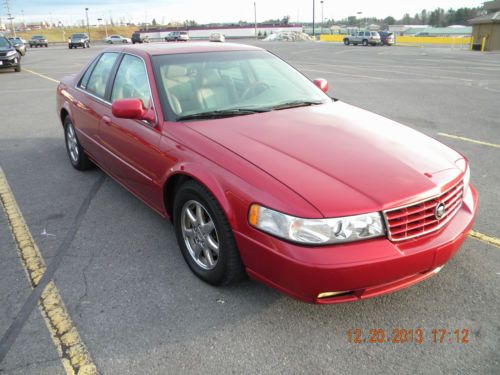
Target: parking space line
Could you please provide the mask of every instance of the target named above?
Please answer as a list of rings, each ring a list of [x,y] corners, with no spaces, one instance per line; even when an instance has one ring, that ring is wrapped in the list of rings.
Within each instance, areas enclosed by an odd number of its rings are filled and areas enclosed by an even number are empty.
[[[60,81],[57,80],[40,73],[24,68],[23,67],[23,71],[25,71],[38,76],[56,83],[59,84]]]
[[[38,301],[38,305],[67,374],[84,374],[89,375],[98,374],[97,369],[88,351],[70,317],[54,282],[50,280],[46,285]],[[11,230],[13,238],[17,246],[18,253],[32,288],[34,289],[41,283],[43,275],[47,269],[43,258],[29,230],[4,174],[0,167],[0,201]],[[14,323],[0,340],[0,362],[2,361],[16,337],[15,330],[20,331],[21,326],[15,327]]]
[[[489,236],[473,230],[469,231],[469,236],[488,244],[492,245],[496,247],[500,248],[500,238]]]
[[[496,148],[500,148],[500,144],[496,144],[482,141],[472,139],[465,137],[457,136],[439,132],[440,133],[436,133],[441,136],[459,140],[465,141],[478,144]]]

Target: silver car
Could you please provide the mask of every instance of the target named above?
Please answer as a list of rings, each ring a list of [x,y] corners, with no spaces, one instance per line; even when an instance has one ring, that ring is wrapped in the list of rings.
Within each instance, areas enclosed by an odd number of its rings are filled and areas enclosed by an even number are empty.
[[[130,43],[132,42],[130,38],[127,38],[120,35],[110,35],[109,37],[105,38],[105,42],[109,44],[117,44]]]
[[[172,41],[188,41],[189,39],[189,35],[187,31],[171,31],[173,32],[169,32],[165,38],[165,41],[169,42]]]
[[[373,46],[381,44],[381,39],[379,33],[375,31],[366,31],[363,30],[352,33],[354,34],[345,37],[343,41],[346,46],[352,44],[356,45],[361,44],[364,46],[368,46],[369,44]]]

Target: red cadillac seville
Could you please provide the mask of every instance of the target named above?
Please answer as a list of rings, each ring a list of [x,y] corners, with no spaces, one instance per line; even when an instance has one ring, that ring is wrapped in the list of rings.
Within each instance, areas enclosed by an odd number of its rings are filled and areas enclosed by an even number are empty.
[[[180,249],[191,270],[204,281],[216,285],[234,282],[246,274],[299,300],[318,303],[333,303],[353,301],[394,291],[419,282],[437,273],[459,248],[472,226],[477,207],[477,193],[469,183],[470,173],[467,160],[460,154],[435,140],[393,121],[330,98],[326,81],[319,79],[312,82],[274,55],[256,47],[233,44],[192,43],[171,45],[156,44],[110,48],[100,53],[77,75],[64,78],[57,88],[57,112],[63,126],[68,154],[73,167],[82,171],[95,164],[161,215],[173,221]]]

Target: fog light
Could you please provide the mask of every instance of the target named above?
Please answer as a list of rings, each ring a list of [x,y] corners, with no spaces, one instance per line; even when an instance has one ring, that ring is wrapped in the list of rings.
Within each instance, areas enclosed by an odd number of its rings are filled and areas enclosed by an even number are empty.
[[[318,294],[317,298],[320,299],[324,298],[328,298],[338,296],[348,294],[352,292],[348,291],[336,291],[334,292],[325,292]]]

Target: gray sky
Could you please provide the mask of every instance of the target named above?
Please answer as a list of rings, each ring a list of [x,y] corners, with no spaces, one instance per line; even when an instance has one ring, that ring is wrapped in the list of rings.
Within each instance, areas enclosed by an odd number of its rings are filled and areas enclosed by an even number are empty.
[[[115,20],[138,22],[151,21],[154,17],[159,22],[195,20],[199,23],[236,21],[241,20],[253,22],[254,0],[246,0],[110,0],[10,0],[11,6],[11,12],[18,22],[22,17],[22,11],[26,21],[52,20],[54,22],[60,21],[64,23],[77,22],[85,17],[85,7],[89,8],[90,23],[96,23],[97,18],[109,19],[110,15]],[[471,7],[482,5],[483,1],[465,0],[422,0],[416,1],[394,0],[360,0],[352,1],[324,0],[323,8],[325,18],[341,19],[359,12],[364,12],[360,17],[385,17],[390,15],[398,19],[406,13],[413,15],[423,9]],[[281,18],[286,15],[290,16],[292,21],[312,21],[312,0],[256,0],[258,21],[274,18]],[[321,7],[320,0],[316,0],[316,19],[321,20]],[[5,9],[0,5],[0,17],[5,17]]]

